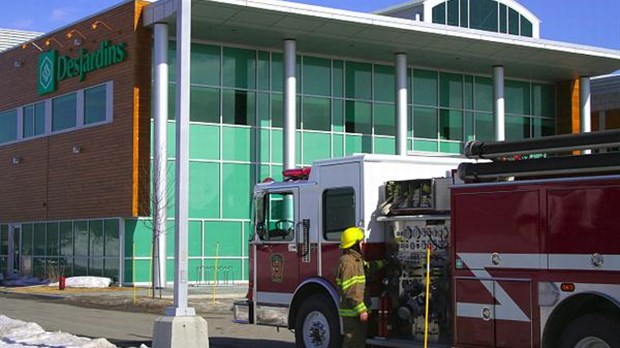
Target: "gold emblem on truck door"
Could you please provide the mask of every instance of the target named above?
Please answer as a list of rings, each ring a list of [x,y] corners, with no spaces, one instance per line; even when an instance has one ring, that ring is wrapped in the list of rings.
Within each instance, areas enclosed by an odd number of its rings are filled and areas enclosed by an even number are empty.
[[[276,254],[272,254],[270,258],[271,264],[271,278],[273,282],[280,283],[283,281],[284,263],[284,259],[282,255],[277,253]]]

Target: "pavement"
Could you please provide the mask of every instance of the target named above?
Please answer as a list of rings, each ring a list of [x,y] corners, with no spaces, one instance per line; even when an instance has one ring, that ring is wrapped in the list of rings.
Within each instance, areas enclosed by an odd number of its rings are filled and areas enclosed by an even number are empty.
[[[66,288],[60,291],[57,287],[45,285],[34,285],[36,286],[0,287],[0,295],[8,297],[31,298],[37,298],[45,300],[62,301],[68,304],[85,307],[116,310],[145,312],[164,315],[167,308],[173,306],[173,287],[153,290],[145,287],[123,287],[113,286],[105,288]],[[244,299],[247,292],[247,283],[214,285],[188,286],[188,307],[194,308],[197,314],[202,316],[215,313],[231,313],[233,302]]]

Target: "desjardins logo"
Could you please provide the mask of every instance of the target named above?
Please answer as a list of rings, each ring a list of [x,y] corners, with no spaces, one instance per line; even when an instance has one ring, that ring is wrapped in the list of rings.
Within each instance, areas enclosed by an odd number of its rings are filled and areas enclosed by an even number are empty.
[[[70,78],[79,77],[79,81],[83,81],[87,73],[119,63],[125,60],[127,55],[125,48],[126,44],[122,42],[112,46],[109,41],[102,41],[99,47],[96,51],[90,52],[84,48],[79,49],[77,57],[73,58],[66,56],[59,56],[56,50],[52,50],[40,54],[38,60],[38,74],[37,91],[39,95],[51,93],[57,89],[58,82]]]

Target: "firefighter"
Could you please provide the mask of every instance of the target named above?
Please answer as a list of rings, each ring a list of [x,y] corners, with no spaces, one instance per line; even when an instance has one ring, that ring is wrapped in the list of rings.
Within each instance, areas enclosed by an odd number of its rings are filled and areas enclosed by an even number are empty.
[[[364,301],[366,284],[365,267],[365,261],[361,249],[364,238],[364,233],[362,229],[357,227],[349,227],[341,235],[341,240],[340,247],[343,251],[339,261],[338,270],[336,281],[340,292],[340,306],[339,313],[342,318],[344,336],[343,343],[343,347],[364,347],[366,338],[368,311]]]

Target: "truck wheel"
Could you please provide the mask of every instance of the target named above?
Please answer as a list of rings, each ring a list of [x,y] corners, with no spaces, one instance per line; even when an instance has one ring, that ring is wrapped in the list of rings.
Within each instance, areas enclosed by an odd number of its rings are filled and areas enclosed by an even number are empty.
[[[320,348],[335,348],[341,346],[340,324],[336,309],[331,304],[331,299],[323,295],[313,295],[302,302],[296,317],[295,335],[296,347],[305,348],[315,347]]]
[[[560,348],[609,348],[620,347],[620,321],[613,319],[613,318],[597,314],[588,314],[578,318],[570,323],[563,332],[560,341]]]

